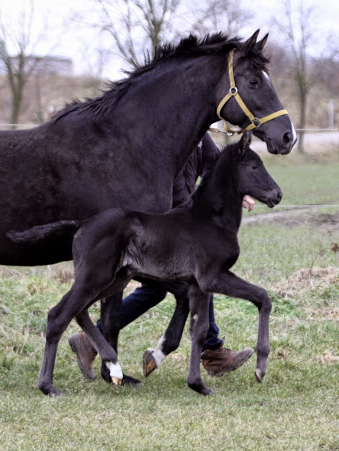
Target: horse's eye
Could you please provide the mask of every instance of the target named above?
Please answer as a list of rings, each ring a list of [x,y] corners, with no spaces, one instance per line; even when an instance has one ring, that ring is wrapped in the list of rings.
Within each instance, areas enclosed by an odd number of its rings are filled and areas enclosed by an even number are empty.
[[[250,79],[249,78],[249,83],[251,87],[255,87],[258,83],[258,80],[254,78]]]

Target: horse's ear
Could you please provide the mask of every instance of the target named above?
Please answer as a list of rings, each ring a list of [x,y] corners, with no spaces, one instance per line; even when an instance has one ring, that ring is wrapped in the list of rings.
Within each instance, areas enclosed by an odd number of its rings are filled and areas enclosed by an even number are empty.
[[[246,131],[248,132],[244,132],[242,137],[241,140],[241,145],[242,153],[244,153],[249,146],[250,146],[251,142],[252,135],[250,131]]]
[[[267,33],[262,40],[258,41],[256,45],[256,48],[260,51],[262,51],[264,48],[267,42],[269,34]]]
[[[243,43],[242,48],[245,52],[245,54],[249,53],[254,47],[257,43],[257,38],[260,31],[260,29],[258,29],[250,38]]]

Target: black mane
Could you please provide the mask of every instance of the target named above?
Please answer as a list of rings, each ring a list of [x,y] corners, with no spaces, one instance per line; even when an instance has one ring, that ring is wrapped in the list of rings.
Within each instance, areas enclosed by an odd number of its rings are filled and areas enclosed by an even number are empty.
[[[220,33],[210,34],[201,39],[192,34],[188,37],[181,40],[177,46],[168,43],[155,48],[154,56],[147,55],[143,65],[138,66],[130,71],[125,71],[127,77],[118,81],[108,83],[108,89],[102,93],[102,95],[96,98],[83,101],[76,100],[68,104],[53,116],[52,122],[56,122],[63,117],[70,113],[75,112],[83,117],[89,111],[92,118],[102,118],[106,112],[114,107],[127,91],[133,81],[142,75],[169,61],[174,62],[183,58],[192,58],[203,55],[210,55],[229,52],[230,50],[239,48],[243,42],[240,37],[235,37],[229,40],[227,35]],[[253,63],[261,69],[265,70],[269,59],[260,52],[253,49],[249,56],[253,59]]]

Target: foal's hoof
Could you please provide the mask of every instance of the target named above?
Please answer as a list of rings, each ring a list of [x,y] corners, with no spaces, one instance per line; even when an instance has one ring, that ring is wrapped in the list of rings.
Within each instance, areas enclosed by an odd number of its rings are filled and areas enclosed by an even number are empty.
[[[257,368],[255,371],[255,377],[257,381],[257,382],[261,383],[265,375],[265,372]]]
[[[139,380],[130,376],[124,374],[123,377],[123,384],[138,386],[143,386],[144,384]]]
[[[157,367],[156,361],[155,360],[153,356],[153,354],[151,350],[146,350],[143,355],[143,375],[146,377],[154,371]]]
[[[189,383],[188,386],[193,390],[199,393],[200,394],[205,396],[214,394],[213,390],[208,387],[204,384],[198,383]]]
[[[48,384],[49,385],[42,384],[38,384],[38,387],[44,394],[49,396],[50,397],[54,398],[62,396],[62,392],[59,391],[54,385]]]
[[[212,395],[216,394],[215,393],[213,390],[207,387],[206,388],[202,390],[201,394],[205,396]]]
[[[122,385],[123,381],[123,380],[117,377],[112,377],[112,383],[113,383],[118,386]]]

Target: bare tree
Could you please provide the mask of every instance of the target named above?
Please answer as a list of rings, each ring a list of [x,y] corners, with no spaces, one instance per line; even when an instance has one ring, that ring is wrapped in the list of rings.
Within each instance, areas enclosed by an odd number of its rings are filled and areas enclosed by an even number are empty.
[[[253,14],[247,10],[241,9],[241,4],[239,0],[210,0],[201,8],[194,11],[195,18],[197,19],[193,22],[192,29],[198,33],[205,34],[211,31],[211,30],[222,31],[231,36],[235,35],[244,24],[244,23],[253,18]]]
[[[103,15],[102,22],[102,30],[107,32],[111,35],[119,53],[130,65],[134,67],[138,65],[144,48],[148,48],[152,52],[155,47],[160,44],[166,31],[169,31],[172,18],[180,4],[180,0],[98,0],[101,6],[101,10]]]
[[[189,6],[187,1],[181,0],[96,0],[101,4],[102,18],[101,29],[111,35],[119,55],[132,66],[138,66],[146,48],[152,55],[153,49],[161,43],[181,36],[183,32],[193,31],[202,35],[212,31],[223,31],[230,34],[239,30],[244,21],[253,16],[249,13],[240,9],[239,0],[214,0],[207,2],[196,2],[193,8]]]
[[[304,131],[306,123],[307,100],[308,94],[314,82],[314,80],[309,69],[309,62],[308,51],[310,44],[314,39],[315,19],[315,10],[314,6],[310,6],[306,7],[303,0],[299,0],[295,18],[291,6],[291,0],[283,0],[284,13],[281,19],[274,18],[274,22],[280,31],[286,38],[289,45],[292,51],[293,59],[293,75],[298,89],[299,109],[299,126],[300,130],[299,135],[298,150],[304,153]]]
[[[3,63],[11,93],[11,106],[10,121],[13,126],[18,123],[25,88],[31,76],[39,71],[43,58],[34,56],[34,49],[42,38],[42,32],[39,36],[33,31],[34,17],[35,12],[34,5],[34,0],[30,0],[27,8],[24,8],[16,13],[16,22],[15,24],[6,16],[0,8],[0,59]]]

